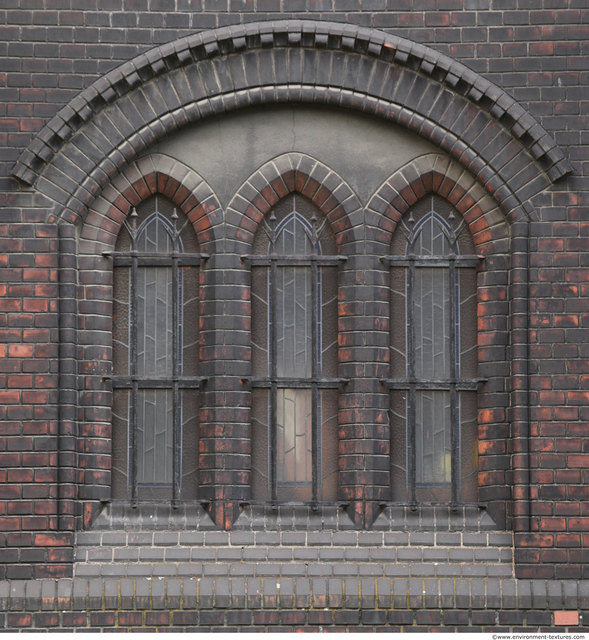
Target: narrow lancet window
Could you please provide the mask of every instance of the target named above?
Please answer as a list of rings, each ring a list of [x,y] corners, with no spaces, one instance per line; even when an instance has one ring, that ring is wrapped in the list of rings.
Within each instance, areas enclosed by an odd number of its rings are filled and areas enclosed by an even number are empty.
[[[187,218],[164,197],[154,196],[141,204],[125,221],[112,256],[114,262],[113,343],[113,498],[126,501],[159,500],[176,502],[196,498],[198,462],[198,388],[201,380],[198,376],[198,269],[200,258],[195,235]]]
[[[252,488],[255,500],[282,502],[316,502],[336,499],[338,466],[337,441],[337,258],[334,238],[323,215],[302,196],[292,194],[277,204],[263,222],[254,240],[252,263],[252,358],[253,380],[252,416],[253,470]]]
[[[474,245],[466,224],[446,201],[437,196],[428,196],[414,205],[399,223],[393,241],[393,255],[388,257],[391,267],[391,381],[391,497],[394,502],[456,504],[477,501],[477,472],[476,393],[477,386],[476,293],[476,266],[478,259],[474,254]]]

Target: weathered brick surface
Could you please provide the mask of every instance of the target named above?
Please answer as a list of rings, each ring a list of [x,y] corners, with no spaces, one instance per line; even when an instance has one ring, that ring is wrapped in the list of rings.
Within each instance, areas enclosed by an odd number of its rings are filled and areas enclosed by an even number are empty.
[[[587,582],[579,582],[571,598],[566,595],[567,581],[486,580],[474,578],[462,581],[463,596],[451,580],[424,579],[406,580],[378,580],[378,589],[388,589],[395,599],[395,608],[375,602],[361,604],[357,593],[374,593],[377,586],[375,578],[336,580],[299,579],[295,580],[265,578],[259,581],[258,589],[278,595],[257,600],[254,596],[228,607],[229,599],[258,591],[252,581],[241,578],[202,580],[190,578],[149,580],[139,578],[125,581],[132,595],[124,602],[122,597],[107,598],[109,584],[116,595],[124,581],[110,580],[75,580],[12,582],[0,582],[0,598],[7,612],[0,615],[0,628],[8,630],[28,629],[37,630],[50,628],[143,630],[170,627],[175,630],[212,628],[251,632],[261,627],[284,628],[305,631],[337,630],[430,631],[454,632],[466,627],[471,631],[497,632],[532,631],[586,632],[587,598]],[[424,603],[412,602],[411,592],[422,591],[436,595]],[[25,583],[27,593],[51,591],[41,606],[37,599],[25,597]],[[495,591],[506,594],[497,601],[483,594]],[[55,590],[78,596],[56,598]],[[326,597],[330,598],[329,607],[324,607]],[[343,594],[335,603],[331,597]]]
[[[576,580],[588,578],[587,448],[589,308],[587,135],[589,12],[581,1],[534,2],[523,8],[514,0],[453,1],[370,3],[342,0],[260,0],[247,6],[203,0],[178,0],[174,3],[76,0],[67,3],[7,0],[0,12],[0,268],[0,577],[12,580],[71,576],[75,520],[90,523],[109,494],[110,395],[101,378],[109,372],[110,269],[101,252],[112,247],[120,221],[144,194],[162,190],[190,215],[203,250],[214,254],[203,277],[203,366],[211,381],[204,395],[201,493],[218,528],[231,526],[248,495],[248,435],[247,342],[239,335],[223,352],[214,345],[220,299],[248,332],[247,270],[240,258],[252,228],[221,225],[224,214],[213,192],[186,167],[155,157],[149,170],[135,159],[153,143],[188,123],[250,103],[321,101],[384,116],[431,141],[441,152],[393,175],[366,209],[365,235],[346,221],[355,218],[352,198],[322,204],[338,231],[342,252],[349,257],[341,279],[342,318],[372,317],[385,335],[388,313],[378,304],[353,307],[359,273],[381,269],[377,256],[386,253],[395,222],[414,196],[432,191],[446,195],[468,221],[485,263],[479,274],[479,353],[484,385],[479,404],[480,497],[497,523],[515,531],[515,569],[521,578]],[[505,604],[502,617],[477,605],[451,615],[405,617],[373,611],[365,618],[350,604],[332,618],[308,615],[228,618],[226,613],[141,611],[79,613],[16,605],[1,620],[8,627],[210,625],[355,625],[483,627],[551,626],[553,605],[539,604],[540,582],[533,603]],[[388,481],[380,463],[387,456],[386,397],[377,380],[387,365],[377,331],[364,333],[366,350],[346,346],[342,375],[363,382],[343,390],[340,413],[343,479],[340,491],[358,528],[377,524]],[[284,69],[284,77],[263,78],[266,69],[279,69],[279,49],[301,53],[310,66]],[[212,28],[298,18],[323,22],[219,31],[204,38],[194,33]],[[234,64],[246,49],[255,52],[261,79],[239,78]],[[254,204],[258,218],[283,177],[277,170]],[[219,273],[232,272],[244,299],[217,287]],[[372,302],[386,300],[383,278],[373,281]],[[340,54],[351,72],[344,80],[335,73]],[[494,601],[487,581],[487,609],[500,608]],[[324,175],[324,188],[337,189]],[[318,186],[310,197],[324,197]],[[361,448],[370,439],[370,455]]]

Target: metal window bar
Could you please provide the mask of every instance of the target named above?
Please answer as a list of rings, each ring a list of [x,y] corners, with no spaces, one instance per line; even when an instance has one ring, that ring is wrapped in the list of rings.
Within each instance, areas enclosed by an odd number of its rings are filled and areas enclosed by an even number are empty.
[[[271,486],[271,502],[278,503],[277,460],[277,392],[279,388],[310,388],[312,392],[312,506],[316,506],[318,502],[319,480],[320,439],[319,426],[321,422],[319,414],[319,389],[338,388],[340,384],[349,381],[342,378],[324,378],[319,375],[320,369],[318,305],[318,293],[319,271],[321,267],[339,265],[348,259],[344,256],[325,256],[319,254],[319,234],[321,230],[317,228],[317,219],[314,214],[311,220],[312,226],[309,236],[312,252],[307,256],[278,255],[275,251],[277,239],[276,226],[276,217],[273,212],[270,217],[270,226],[264,221],[264,227],[270,242],[268,255],[242,255],[241,259],[253,266],[270,268],[270,296],[271,302],[269,310],[270,372],[269,377],[250,377],[252,388],[261,387],[270,389],[270,402],[269,459]],[[275,319],[277,318],[277,282],[278,270],[280,266],[301,267],[311,267],[312,325],[312,374],[310,378],[286,378],[277,376],[277,331]]]
[[[409,391],[409,433],[410,501],[413,507],[417,507],[416,458],[416,395],[417,390],[441,389],[450,391],[451,439],[451,507],[455,507],[459,502],[458,493],[460,474],[460,462],[458,449],[460,420],[458,413],[458,391],[477,390],[478,384],[487,381],[483,378],[459,378],[459,363],[456,307],[457,301],[457,268],[475,268],[485,257],[480,255],[458,255],[458,239],[465,227],[464,219],[458,226],[440,226],[446,237],[450,246],[450,253],[446,255],[416,255],[413,250],[422,229],[409,229],[402,221],[402,229],[407,239],[407,252],[405,256],[395,255],[382,256],[381,261],[391,267],[404,267],[408,268],[407,287],[407,297],[409,330],[407,334],[408,376],[404,379],[389,379],[382,381],[391,389],[405,389]],[[448,268],[450,319],[450,377],[446,379],[416,378],[415,348],[416,344],[414,311],[415,303],[415,274],[418,267]],[[415,224],[412,214],[409,219],[410,225]],[[454,220],[454,215],[450,214],[450,220]],[[432,210],[429,215],[435,215]]]
[[[131,239],[131,252],[103,252],[102,256],[113,258],[113,266],[131,267],[130,290],[130,313],[131,345],[129,362],[130,376],[104,376],[103,380],[111,380],[113,388],[131,389],[131,432],[130,436],[131,460],[131,501],[133,508],[138,506],[138,435],[137,412],[139,389],[173,389],[172,475],[172,506],[176,508],[181,496],[181,406],[180,389],[199,388],[207,378],[181,375],[179,316],[179,268],[186,266],[200,266],[202,260],[208,258],[208,254],[201,253],[195,254],[183,253],[180,249],[180,236],[188,221],[178,230],[176,223],[178,217],[175,209],[172,216],[174,229],[165,228],[172,242],[173,251],[167,255],[137,251],[137,243],[140,231],[137,226],[137,213],[134,208],[130,214],[131,224],[125,219],[124,224]],[[172,359],[172,377],[147,377],[138,375],[138,334],[137,330],[138,308],[137,288],[139,267],[172,267]]]

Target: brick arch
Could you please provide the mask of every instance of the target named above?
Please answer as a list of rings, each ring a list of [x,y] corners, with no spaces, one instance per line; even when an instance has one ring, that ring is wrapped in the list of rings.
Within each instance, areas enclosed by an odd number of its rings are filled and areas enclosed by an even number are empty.
[[[82,253],[100,254],[104,251],[113,251],[121,225],[133,208],[151,195],[160,194],[167,197],[185,213],[193,225],[201,250],[205,251],[215,241],[215,228],[222,222],[223,214],[219,201],[210,186],[194,171],[180,162],[162,154],[152,154],[129,165],[108,184],[90,206],[80,233],[80,248]]]
[[[113,250],[121,225],[132,209],[154,194],[160,194],[166,197],[185,213],[193,225],[201,251],[207,252],[214,243],[223,219],[223,212],[216,196],[210,186],[189,167],[162,154],[153,154],[129,164],[101,192],[91,205],[79,231],[77,277],[80,284],[76,300],[72,305],[84,322],[85,333],[76,337],[76,365],[84,378],[84,387],[79,392],[78,405],[85,407],[84,417],[79,419],[80,447],[84,453],[80,454],[79,467],[84,469],[83,479],[78,488],[77,498],[82,502],[83,526],[89,526],[101,510],[100,500],[108,500],[110,495],[110,454],[111,398],[104,385],[105,378],[111,375],[112,360],[110,348],[112,313],[112,261],[101,254]],[[62,224],[62,228],[73,230],[72,225]],[[62,380],[62,393],[68,381]]]
[[[487,512],[498,527],[518,530],[518,519],[525,511],[527,498],[521,486],[529,464],[524,455],[513,456],[510,468],[505,469],[505,459],[510,452],[525,450],[524,437],[527,427],[527,349],[528,335],[527,284],[528,280],[526,235],[520,232],[528,226],[531,207],[519,207],[506,213],[469,172],[446,157],[436,154],[428,154],[415,159],[399,169],[382,184],[369,201],[366,217],[374,243],[382,253],[389,253],[395,229],[402,217],[417,201],[433,192],[451,203],[467,223],[475,244],[476,253],[484,258],[478,270],[478,287],[477,322],[479,375],[488,382],[479,389],[478,435],[479,445],[479,500],[487,505]],[[506,378],[512,393],[507,392]]]
[[[509,247],[510,230],[503,212],[472,174],[446,157],[436,154],[429,154],[415,159],[402,167],[387,179],[370,199],[367,208],[367,216],[375,242],[385,253],[389,249],[396,226],[410,206],[429,193],[434,193],[443,197],[455,207],[468,224],[478,252],[482,255],[491,255],[495,253],[508,253]],[[520,206],[510,212],[511,220],[527,219],[527,214]]]
[[[473,174],[508,212],[573,169],[556,143],[540,124],[504,91],[465,66],[425,46],[376,30],[341,24],[291,20],[226,27],[192,35],[155,48],[109,72],[76,97],[53,118],[22,153],[12,172],[16,177],[40,190],[55,202],[54,215],[74,223],[80,219],[101,189],[126,165],[159,140],[182,127],[216,114],[260,104],[309,103],[355,109],[395,122],[432,142]]]
[[[269,161],[252,174],[238,190],[228,206],[228,238],[242,242],[245,250],[249,251],[256,231],[265,214],[280,200],[288,194],[296,192],[306,197],[318,207],[326,216],[330,224],[339,247],[363,239],[361,232],[363,217],[358,216],[362,211],[362,205],[348,184],[333,170],[314,158],[302,153],[290,152],[277,157]]]

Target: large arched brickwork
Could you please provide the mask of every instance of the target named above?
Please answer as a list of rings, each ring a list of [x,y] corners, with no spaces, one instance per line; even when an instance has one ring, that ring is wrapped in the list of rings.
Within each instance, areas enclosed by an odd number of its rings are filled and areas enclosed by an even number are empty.
[[[86,219],[80,239],[79,276],[94,269],[101,251],[107,250],[121,214],[114,207],[112,218],[98,210],[101,193],[108,193],[120,173],[151,145],[177,129],[213,115],[258,104],[311,102],[363,111],[399,124],[438,145],[454,162],[450,172],[459,174],[458,184],[470,179],[464,207],[475,190],[491,195],[524,243],[530,198],[571,169],[551,137],[505,93],[467,68],[429,49],[373,30],[294,21],[229,28],[200,34],[152,50],[102,78],[65,108],[37,137],[15,166],[15,174],[55,201],[53,220],[72,224]],[[210,306],[209,325],[203,324],[205,339],[201,352],[212,376],[247,376],[247,341],[219,349],[213,344],[219,316],[229,313],[247,323],[247,301],[235,296],[235,286],[226,279],[243,267],[238,255],[247,251],[247,238],[255,221],[242,219],[243,228],[231,237],[232,216],[239,214],[237,201],[225,214],[227,237],[218,205],[200,222],[211,227],[196,229],[211,246],[223,237],[226,258],[213,257],[203,285],[203,323]],[[247,499],[247,451],[228,452],[230,428],[241,438],[248,428],[247,410],[235,415],[227,407],[228,394],[236,393],[234,406],[245,406],[239,395],[247,391],[239,385],[234,389],[209,389],[219,412],[209,423],[214,424],[224,410],[222,435],[211,425],[210,486],[202,497],[222,505],[214,517],[218,525],[230,526],[238,501]],[[364,256],[357,273],[377,274],[375,307],[367,314],[379,320],[379,332],[388,332],[387,297],[384,271],[374,258],[382,254],[394,215],[371,222],[379,213],[376,195],[365,210],[351,208],[339,222],[347,251]],[[371,354],[367,366],[353,331],[349,333],[351,359],[342,364],[342,375],[355,380],[359,372],[374,379],[385,376],[389,356]],[[366,390],[347,388],[351,421],[362,425],[355,438],[385,442],[381,419],[384,405],[376,408],[366,424],[360,421]],[[360,510],[354,514],[357,522],[369,527],[385,481],[358,475],[353,497]],[[71,229],[62,223],[61,308],[70,310],[72,282],[77,278],[72,267]],[[517,327],[522,350],[514,343],[512,368],[523,382],[526,372],[527,329],[520,323]],[[526,251],[520,242],[517,259],[511,261],[511,281],[527,287]],[[76,340],[83,345],[64,319],[60,353],[74,364]],[[489,216],[478,217],[476,233],[498,250],[500,239],[493,236],[497,228]],[[421,169],[412,165],[382,188],[396,189],[401,199],[405,186],[415,184],[410,174]],[[60,377],[61,403],[70,405],[76,392],[70,375]],[[512,325],[528,312],[522,292],[517,300],[511,293]],[[346,301],[357,300],[366,279],[342,287]],[[119,203],[122,208],[139,194],[140,180]],[[527,402],[517,395],[517,416]],[[385,455],[382,444],[366,454]],[[87,389],[79,393],[100,398],[100,392]],[[105,413],[98,409],[92,419],[103,421]],[[229,454],[234,455],[235,465],[227,464]],[[249,331],[245,323],[234,330]],[[171,183],[157,187],[172,190]]]
[[[56,201],[55,215],[71,222],[84,216],[86,207],[122,167],[169,133],[209,116],[257,104],[311,102],[363,111],[391,120],[433,142],[473,174],[508,212],[516,208],[554,180],[570,172],[572,168],[550,135],[506,93],[465,66],[422,45],[375,30],[311,21],[285,21],[223,28],[198,34],[152,49],[99,79],[55,116],[22,154],[12,173]]]

